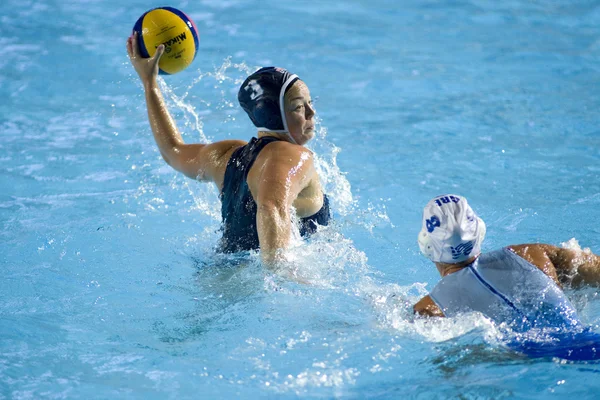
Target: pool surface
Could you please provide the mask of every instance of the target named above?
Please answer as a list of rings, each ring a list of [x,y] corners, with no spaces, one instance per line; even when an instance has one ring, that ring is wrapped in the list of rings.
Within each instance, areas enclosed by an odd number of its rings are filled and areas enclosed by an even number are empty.
[[[183,10],[196,22],[200,33],[199,55],[188,70],[163,78],[165,97],[187,142],[250,138],[256,132],[237,102],[237,90],[244,77],[262,65],[286,66],[309,84],[318,114],[318,135],[309,147],[316,152],[323,184],[331,200],[335,223],[296,248],[298,273],[311,284],[299,285],[264,271],[256,254],[222,256],[212,250],[219,240],[220,208],[217,189],[179,176],[162,161],[149,128],[141,85],[126,56],[125,41],[139,15],[157,5],[141,1],[4,0],[0,4],[0,385],[0,399],[77,398],[173,399],[340,398],[404,399],[597,398],[600,388],[598,363],[526,357],[503,346],[500,330],[482,316],[430,321],[413,318],[411,306],[439,280],[437,271],[417,250],[422,208],[432,196],[450,192],[465,196],[488,226],[484,252],[506,245],[539,241],[600,251],[600,1],[363,0],[310,2],[220,0],[178,1],[168,4]],[[600,302],[597,289],[566,290],[585,323],[600,332]]]

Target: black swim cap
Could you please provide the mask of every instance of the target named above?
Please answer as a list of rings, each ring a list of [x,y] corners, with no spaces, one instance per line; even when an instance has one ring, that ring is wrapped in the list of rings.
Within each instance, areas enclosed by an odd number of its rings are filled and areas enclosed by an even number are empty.
[[[238,94],[238,101],[250,118],[255,126],[260,130],[267,131],[284,132],[288,131],[284,108],[284,95],[288,88],[299,78],[295,75],[282,68],[274,67],[263,67],[249,76],[243,83],[240,88]]]

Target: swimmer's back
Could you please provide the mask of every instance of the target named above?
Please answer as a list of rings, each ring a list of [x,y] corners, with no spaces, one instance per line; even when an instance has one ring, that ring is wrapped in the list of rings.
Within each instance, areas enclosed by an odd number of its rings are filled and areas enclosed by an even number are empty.
[[[578,326],[580,323],[575,309],[555,282],[538,268],[516,254],[509,248],[502,249],[480,255],[473,263],[457,272],[445,276],[430,292],[430,296],[446,316],[451,317],[466,311],[478,311],[499,323],[503,322],[510,323],[517,322],[527,328],[547,326]]]

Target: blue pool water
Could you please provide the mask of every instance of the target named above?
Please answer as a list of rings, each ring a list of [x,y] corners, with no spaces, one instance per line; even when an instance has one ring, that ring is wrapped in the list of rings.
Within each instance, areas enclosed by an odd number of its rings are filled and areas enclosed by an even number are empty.
[[[507,349],[497,328],[480,316],[434,321],[414,320],[410,307],[439,279],[436,270],[419,254],[416,241],[422,207],[431,197],[448,191],[464,195],[489,226],[484,251],[510,244],[540,241],[559,245],[572,239],[599,252],[600,184],[600,2],[583,0],[489,2],[480,0],[410,1],[370,0],[293,2],[225,0],[178,1],[168,4],[184,10],[199,25],[200,52],[190,69],[164,79],[167,99],[187,142],[251,137],[255,131],[235,100],[241,79],[260,65],[280,65],[298,74],[311,87],[320,123],[319,137],[309,146],[320,156],[318,164],[337,222],[297,249],[299,272],[311,285],[296,285],[264,272],[255,255],[225,258],[212,252],[219,236],[219,205],[216,188],[180,177],[161,161],[148,125],[141,87],[126,57],[125,42],[138,15],[159,4],[138,1],[3,0],[0,4],[0,293],[0,398],[30,399],[45,398],[428,398],[595,398],[600,389],[599,364],[546,358],[530,359]],[[597,289],[568,290],[583,321],[598,331],[600,308]]]

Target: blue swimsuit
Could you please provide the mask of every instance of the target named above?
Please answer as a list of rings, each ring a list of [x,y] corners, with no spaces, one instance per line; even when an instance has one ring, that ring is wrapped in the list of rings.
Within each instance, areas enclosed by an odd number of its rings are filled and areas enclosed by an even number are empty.
[[[223,236],[221,241],[220,250],[225,253],[232,253],[241,251],[259,249],[259,242],[256,221],[257,207],[246,181],[248,173],[261,150],[270,143],[281,139],[271,137],[253,138],[248,144],[235,150],[228,162],[224,178],[224,184],[221,194],[222,210]],[[300,232],[303,237],[315,232],[318,225],[328,225],[330,218],[329,200],[325,194],[322,208],[312,216],[300,219]]]

